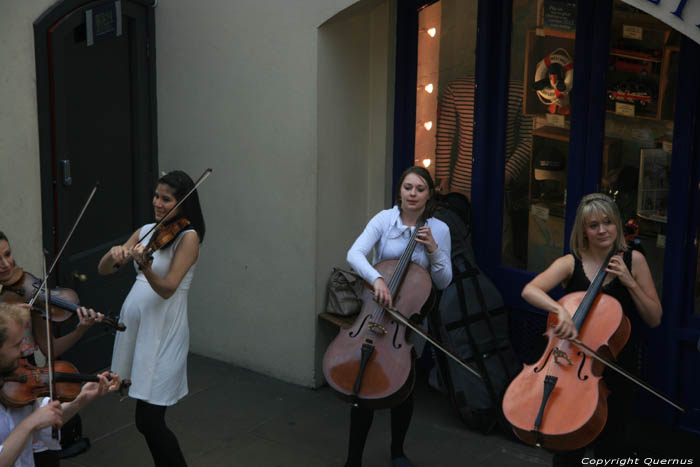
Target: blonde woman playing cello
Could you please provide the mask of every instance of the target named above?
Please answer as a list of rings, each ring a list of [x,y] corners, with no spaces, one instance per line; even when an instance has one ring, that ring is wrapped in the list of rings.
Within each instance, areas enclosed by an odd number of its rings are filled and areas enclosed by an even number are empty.
[[[612,248],[620,252],[612,257],[606,269],[608,274],[602,288],[601,292],[616,298],[631,323],[631,334],[630,339],[617,358],[619,364],[632,373],[639,374],[638,362],[641,351],[639,330],[644,327],[655,327],[659,325],[662,317],[662,307],[646,259],[640,252],[628,249],[624,237],[618,208],[612,199],[602,194],[589,194],[583,198],[579,204],[570,239],[571,253],[561,257],[524,287],[522,297],[530,304],[545,311],[557,314],[559,322],[553,333],[560,339],[571,339],[577,337],[577,331],[568,311],[547,294],[561,283],[566,293],[586,290]],[[624,442],[625,430],[634,388],[623,378],[611,371],[605,371],[604,378],[612,392],[608,398],[608,413],[607,424],[595,443],[595,453],[598,458],[626,457],[630,454]],[[552,466],[580,466],[585,452],[584,448],[573,451],[555,452]]]

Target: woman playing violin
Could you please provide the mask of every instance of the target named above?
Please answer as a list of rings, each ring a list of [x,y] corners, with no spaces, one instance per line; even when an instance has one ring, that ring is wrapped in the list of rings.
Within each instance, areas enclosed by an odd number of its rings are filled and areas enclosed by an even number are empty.
[[[649,267],[643,254],[638,251],[627,249],[618,208],[612,199],[603,194],[589,194],[582,199],[578,207],[570,239],[571,253],[561,257],[524,287],[522,297],[533,306],[552,313],[556,313],[559,321],[554,331],[556,336],[563,339],[577,338],[577,331],[568,311],[547,294],[560,283],[566,292],[585,291],[613,247],[620,253],[611,257],[606,269],[608,274],[603,285],[602,292],[617,299],[631,323],[631,335],[627,344],[618,356],[618,363],[632,373],[639,373],[638,363],[641,347],[639,340],[639,331],[643,326],[654,327],[660,325],[662,309]],[[604,376],[607,385],[612,391],[608,401],[608,421],[595,446],[596,457],[623,457],[629,455],[623,442],[626,414],[633,399],[630,393],[633,389],[624,378],[611,371],[605,371]],[[586,448],[568,452],[556,452],[553,458],[553,466],[580,465]]]
[[[432,217],[435,207],[433,180],[427,170],[418,166],[408,168],[400,177],[396,206],[380,212],[372,218],[347,253],[347,260],[358,274],[369,284],[373,286],[375,301],[387,307],[392,306],[392,296],[387,284],[388,278],[384,278],[372,265],[384,260],[399,258],[407,246],[411,232],[421,218],[427,221],[419,230],[416,239],[418,243],[411,259],[428,270],[435,285],[440,289],[447,287],[452,279],[449,228],[444,222]],[[405,455],[403,446],[413,412],[413,397],[411,393],[406,400],[391,410],[391,453],[392,465],[396,467],[408,467],[412,465]],[[349,446],[346,467],[360,467],[365,443],[373,418],[373,409],[354,406],[351,409]],[[372,264],[368,263],[366,255],[374,248],[374,260]]]
[[[85,307],[79,307],[77,313],[80,320],[73,331],[61,337],[53,337],[52,343],[54,356],[58,357],[76,343],[87,331],[92,325],[102,320],[103,315]],[[46,326],[41,313],[32,313],[26,327],[26,346],[23,357],[27,357],[33,354],[37,348],[45,355],[47,354],[47,343]],[[7,235],[0,231],[0,283],[4,286],[10,286],[22,272],[16,265]]]
[[[76,398],[70,402],[62,403],[45,398],[27,406],[18,408],[10,408],[0,404],[0,466],[34,467],[35,463],[31,449],[38,444],[48,445],[52,443],[50,426],[59,426],[74,415],[80,409],[98,397],[118,389],[120,385],[119,376],[105,372],[99,375],[96,382],[85,384]],[[12,373],[17,367],[26,345],[24,337],[24,329],[29,320],[27,308],[17,304],[0,303],[0,376]],[[58,465],[57,459],[54,465]]]
[[[58,357],[78,342],[81,338],[94,324],[103,320],[103,315],[85,307],[78,307],[76,312],[79,320],[74,330],[60,337],[52,336],[52,351],[54,357]],[[30,319],[26,320],[22,358],[26,358],[30,361],[34,362],[34,354],[37,349],[41,351],[43,355],[47,355],[48,343],[47,339],[46,324],[41,313],[33,312]],[[22,280],[23,272],[16,264],[7,236],[0,230],[0,283],[5,287],[11,287]],[[42,443],[34,443],[36,465],[56,465],[58,461],[57,452],[61,447],[57,444],[51,444],[50,448]],[[3,292],[0,296],[1,301],[8,292]],[[26,297],[27,301],[32,297]]]
[[[167,225],[185,217],[190,223],[165,245],[155,250],[149,240],[159,237],[158,229],[139,241],[155,224],[148,224],[135,231],[125,244],[112,247],[101,260],[97,269],[101,275],[111,274],[133,257],[137,271],[136,280],[122,306],[121,315],[127,330],[116,336],[111,370],[132,381],[128,396],[137,399],[135,418],[137,428],[144,435],[156,466],[182,466],[187,465],[177,439],[165,423],[165,411],[188,393],[186,367],[189,344],[189,333],[187,313],[187,297],[199,252],[199,246],[204,237],[205,226],[196,189],[178,208],[172,210],[194,186],[192,179],[183,171],[173,171],[159,178],[153,199],[154,218]]]

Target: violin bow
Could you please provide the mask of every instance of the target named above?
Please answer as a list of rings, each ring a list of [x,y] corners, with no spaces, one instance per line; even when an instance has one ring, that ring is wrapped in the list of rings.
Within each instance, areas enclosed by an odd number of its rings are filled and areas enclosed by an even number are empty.
[[[602,356],[578,339],[571,339],[571,342],[582,348],[585,353],[628,379],[678,410],[685,413],[687,409],[681,405],[675,402],[652,387],[642,380],[631,374],[618,365]]]
[[[47,359],[49,396],[50,401],[54,401],[55,385],[53,366],[53,342],[51,330],[51,324],[49,301],[50,303],[50,290],[46,287],[45,303],[47,346]],[[46,284],[48,277],[46,266],[46,257],[44,254],[44,260],[42,261],[43,269],[43,283]],[[52,428],[52,438],[58,440],[58,427],[54,425]]]
[[[84,214],[88,206],[91,202],[99,185],[99,181],[93,188],[88,198],[84,204],[76,220],[70,230],[57,255],[56,255],[52,264],[48,271],[45,275],[42,283],[35,293],[31,300],[29,301],[29,305],[32,306],[41,292],[45,287],[48,279],[53,271],[57,263]],[[48,296],[48,293],[44,294]]]
[[[467,370],[480,379],[483,380],[483,376],[458,357],[451,351],[437,341],[433,336],[414,325],[396,310],[392,308],[385,307],[384,310],[388,312],[395,320],[409,328],[432,344]]]

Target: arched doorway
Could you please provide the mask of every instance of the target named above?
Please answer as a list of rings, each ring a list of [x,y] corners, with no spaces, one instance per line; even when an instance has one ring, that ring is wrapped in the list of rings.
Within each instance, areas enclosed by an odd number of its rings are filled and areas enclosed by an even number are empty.
[[[115,281],[97,277],[96,266],[99,258],[109,247],[122,241],[150,216],[149,203],[157,165],[155,86],[155,31],[154,14],[149,2],[126,0],[90,2],[83,0],[65,0],[55,4],[34,22],[40,149],[43,231],[44,247],[52,259],[62,244],[93,186],[99,181],[99,190],[57,265],[55,277],[59,285],[75,289],[81,297],[81,303],[104,313],[116,313],[132,279],[133,271],[121,272]],[[103,327],[97,326],[64,356],[85,371],[95,371],[109,364],[113,338]]]

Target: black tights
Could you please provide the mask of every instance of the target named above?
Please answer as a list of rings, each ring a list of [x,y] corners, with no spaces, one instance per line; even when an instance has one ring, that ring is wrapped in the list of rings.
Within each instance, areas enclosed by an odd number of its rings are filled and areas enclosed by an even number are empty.
[[[137,428],[145,437],[156,467],[178,467],[187,465],[176,437],[166,425],[165,420],[165,414],[167,407],[154,405],[141,400],[137,400],[135,415],[135,423]]]
[[[53,450],[48,450],[33,454],[35,463],[35,467],[59,467],[60,463],[58,455],[59,451]]]
[[[348,456],[345,467],[361,467],[362,457],[367,436],[373,420],[374,410],[367,408],[352,406],[350,416],[350,435],[348,452]],[[391,459],[404,456],[403,446],[413,412],[413,393],[406,400],[399,405],[391,409]]]

